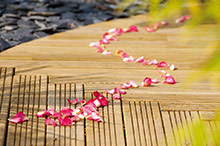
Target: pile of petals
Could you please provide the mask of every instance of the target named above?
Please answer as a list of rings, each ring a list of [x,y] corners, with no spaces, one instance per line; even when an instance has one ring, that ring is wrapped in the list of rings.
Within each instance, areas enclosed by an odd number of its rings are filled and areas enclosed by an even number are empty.
[[[119,99],[120,100],[121,99],[121,95],[127,94],[126,93],[126,91],[118,89],[119,88],[115,88],[111,90],[105,90],[105,92],[113,96],[113,99]]]
[[[27,121],[28,121],[28,119],[24,114],[23,112],[18,112],[15,116],[9,119],[8,118],[9,122],[17,124],[17,123],[21,123]]]
[[[103,106],[107,106],[108,104],[108,102],[106,98],[102,94],[97,91],[96,91],[92,94],[97,98],[91,99],[87,102],[84,101],[86,100],[80,100],[81,106],[75,109],[73,109],[66,107],[62,107],[61,110],[57,111],[53,110],[55,109],[50,109],[42,111],[43,112],[39,112],[35,115],[39,118],[42,117],[47,117],[46,121],[45,119],[45,124],[49,125],[58,126],[56,125],[66,126],[70,126],[74,124],[74,122],[76,122],[83,119],[91,120],[99,122],[103,121],[102,120],[98,111],[97,112],[97,108]],[[68,100],[69,103],[72,104],[77,104],[78,100],[77,98],[72,101]]]

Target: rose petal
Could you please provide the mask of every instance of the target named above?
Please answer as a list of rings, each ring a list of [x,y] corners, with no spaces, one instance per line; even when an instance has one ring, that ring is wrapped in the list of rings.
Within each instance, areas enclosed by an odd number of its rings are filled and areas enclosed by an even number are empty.
[[[169,67],[167,63],[163,61],[161,62],[156,66],[159,67]]]
[[[133,86],[129,83],[123,83],[125,84],[121,84],[120,87],[122,89],[128,89],[132,87]]]
[[[151,26],[148,27],[144,27],[145,31],[150,32],[154,32],[155,30],[156,29]]]
[[[95,48],[101,47],[101,46],[100,42],[93,42],[88,45],[91,47],[97,47]]]
[[[80,102],[83,106],[84,105],[86,101],[83,99],[84,100],[80,100]]]
[[[43,112],[39,112],[35,115],[38,117],[50,116],[56,114],[56,111],[53,109],[47,109],[49,110],[44,110]]]
[[[156,79],[152,79],[152,83],[155,84],[159,83],[158,82],[158,80]]]
[[[171,70],[175,70],[175,68],[174,64],[173,64],[169,66],[170,71]]]
[[[167,22],[165,21],[161,21],[161,25],[164,26],[168,25],[167,24]]]
[[[123,62],[134,62],[136,60],[131,56],[130,56],[126,58],[123,58]]]
[[[137,88],[138,86],[135,81],[131,80],[133,81],[130,81],[129,83],[133,88]]]
[[[141,86],[143,87],[150,86],[152,82],[151,78],[147,77],[146,77],[142,83]]]
[[[160,70],[159,68],[158,72],[164,74],[166,74],[166,71],[164,70]]]
[[[79,115],[72,115],[74,116],[70,118],[72,122],[76,122],[82,119]]]
[[[60,120],[60,125],[65,126],[71,126],[72,124],[72,120],[68,117],[67,116],[65,117],[64,118]]]
[[[138,30],[138,28],[136,26],[132,25],[130,26],[126,29],[124,29],[124,32],[137,32]]]
[[[143,56],[139,58],[137,58],[135,62],[139,63],[143,63],[145,60],[144,61],[145,57]]]
[[[17,124],[18,123],[20,123],[28,120],[28,118],[22,113],[24,112],[18,112],[15,116],[9,119],[8,118],[9,122]]]
[[[47,125],[51,125],[55,127],[56,125],[57,127],[57,123],[53,120],[49,118],[45,120],[45,124]]]
[[[119,88],[115,88],[117,89],[117,93],[122,94],[122,95],[126,94],[126,91],[118,89]]]
[[[103,95],[97,91],[96,91],[92,94],[97,98],[95,99],[94,100],[94,104],[95,104],[99,105],[96,107],[103,106],[107,106],[108,104],[108,102],[104,96],[105,95]],[[99,103],[95,100],[98,100],[100,102],[100,106]]]
[[[91,120],[98,122],[102,122],[103,121],[101,117],[100,118],[99,114],[92,112],[94,113],[92,113],[86,117],[86,119]]]
[[[154,59],[155,60],[148,60],[149,65],[158,65],[158,61]]]
[[[107,50],[104,50],[102,53],[102,55],[112,55],[112,53]]]
[[[175,79],[171,76],[166,76],[165,79],[164,83],[167,84],[175,84],[176,83]]]
[[[119,99],[120,101],[121,97],[121,96],[117,94],[115,95],[113,95],[113,99]]]
[[[117,88],[110,90],[105,90],[105,92],[111,95],[118,93],[117,92]]]
[[[121,50],[116,50],[115,53],[116,56],[122,56],[120,55],[124,52]]]
[[[153,26],[153,27],[155,30],[159,28],[159,23],[155,23]]]
[[[66,100],[71,104],[77,104],[78,100],[77,98],[72,101],[69,99]]]
[[[61,114],[68,117],[71,116],[72,116],[73,109],[66,107],[62,107],[62,109],[60,111]]]
[[[149,65],[149,62],[145,60],[140,64],[145,65]]]

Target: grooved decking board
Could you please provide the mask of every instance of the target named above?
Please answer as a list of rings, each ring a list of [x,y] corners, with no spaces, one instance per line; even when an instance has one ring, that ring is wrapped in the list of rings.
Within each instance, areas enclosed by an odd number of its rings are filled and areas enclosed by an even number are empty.
[[[193,134],[193,130],[198,122],[199,118],[204,125],[203,129],[201,130],[207,145],[210,146],[217,146],[217,142],[219,138],[217,135],[218,131],[217,122],[214,118],[210,118],[210,115],[213,115],[213,112],[207,111],[208,112],[202,111],[176,110],[166,111],[168,110],[162,111],[160,102],[149,101],[126,101],[123,103],[125,122],[125,127],[127,140],[127,144],[133,146],[139,146],[143,145],[152,146],[168,146],[179,145],[177,146],[193,145],[193,140],[195,137]],[[212,141],[204,134],[211,135],[213,136]],[[182,127],[185,127],[183,131]]]
[[[4,145],[5,143],[6,134],[8,126],[8,119],[10,107],[11,96],[14,72],[15,72],[14,68],[10,68],[0,67],[0,130],[1,128],[0,137],[0,145]]]
[[[13,88],[13,92],[11,100],[10,113],[9,117],[11,117],[15,116],[17,112],[23,112],[30,119],[26,122],[16,124],[12,123],[9,123],[8,127],[7,136],[7,146],[11,145],[12,146],[17,145],[21,146],[28,145],[37,145],[41,146],[45,144],[46,139],[45,130],[46,126],[45,125],[44,119],[35,117],[38,111],[42,111],[46,109],[47,97],[47,87],[48,81],[47,77],[41,76],[37,76],[22,75],[18,76],[15,76]]]

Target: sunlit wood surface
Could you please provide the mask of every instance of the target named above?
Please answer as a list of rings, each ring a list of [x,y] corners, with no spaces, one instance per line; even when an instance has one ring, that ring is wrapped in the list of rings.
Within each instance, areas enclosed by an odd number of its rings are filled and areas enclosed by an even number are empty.
[[[120,19],[112,21],[95,24],[60,33],[19,45],[15,47],[0,53],[1,80],[0,126],[5,131],[0,133],[0,145],[41,145],[45,144],[50,145],[130,145],[166,145],[190,143],[190,139],[185,136],[186,141],[178,137],[173,129],[181,125],[190,123],[194,117],[205,119],[210,127],[213,123],[213,112],[220,106],[220,89],[218,84],[205,80],[195,82],[188,87],[189,83],[185,81],[189,78],[191,74],[198,70],[198,65],[202,64],[209,56],[207,50],[204,49],[204,44],[214,39],[204,35],[204,31],[212,26],[206,25],[201,26],[193,32],[194,34],[187,43],[180,35],[184,28],[182,27],[168,27],[162,28],[153,33],[148,33],[144,31],[143,27],[147,22],[147,17],[142,15],[126,19]],[[127,94],[123,97],[123,101],[113,101],[109,96],[110,106],[99,109],[105,123],[97,123],[89,121],[82,121],[77,123],[72,127],[55,127],[45,126],[44,119],[40,119],[36,118],[35,113],[46,108],[54,108],[57,110],[64,106],[69,106],[65,99],[75,97],[88,99],[91,98],[91,92],[96,90],[101,91],[118,87],[123,83],[133,80],[140,84],[146,76],[159,79],[160,83],[150,87],[142,87],[134,89],[129,89]],[[106,56],[96,53],[96,49],[92,48],[88,46],[90,42],[98,41],[108,29],[116,27],[127,27],[131,25],[136,25],[141,30],[138,32],[124,34],[118,37],[119,41],[110,43],[107,47],[111,52],[120,49],[135,57],[145,56],[148,59],[156,59],[159,61],[165,61],[170,64],[175,64],[178,69],[175,71],[167,71],[176,78],[177,84],[173,85],[167,85],[162,83],[162,79],[156,68],[152,66],[144,66],[134,63],[123,63],[120,58],[114,55]],[[7,122],[7,118],[11,117],[19,111],[23,111],[31,119],[26,123],[15,125]],[[211,72],[210,77],[215,76]],[[188,134],[190,138],[190,130]]]

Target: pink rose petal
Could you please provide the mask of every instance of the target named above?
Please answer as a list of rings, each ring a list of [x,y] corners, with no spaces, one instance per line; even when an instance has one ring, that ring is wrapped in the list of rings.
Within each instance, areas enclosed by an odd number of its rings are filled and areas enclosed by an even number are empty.
[[[166,74],[166,71],[164,70],[160,70],[159,68],[158,72],[164,74]]]
[[[158,61],[154,59],[155,60],[148,60],[149,65],[158,65]]]
[[[102,53],[102,55],[112,55],[112,53],[107,50],[104,50]]]
[[[175,84],[176,83],[175,79],[171,76],[166,76],[165,79],[164,83],[167,84]]]
[[[78,100],[77,98],[72,101],[69,99],[66,100],[71,104],[77,104]]]
[[[120,101],[121,97],[121,96],[117,94],[115,95],[113,95],[113,99],[119,99]]]
[[[169,67],[167,63],[163,61],[161,62],[156,66],[159,67]]]
[[[91,120],[98,122],[102,122],[103,121],[99,114],[92,112],[94,113],[92,113],[86,117],[86,119]]]
[[[152,83],[155,84],[159,83],[158,82],[158,80],[156,79],[152,79]]]
[[[57,126],[57,123],[53,120],[49,118],[45,120],[45,124],[47,125],[51,125],[55,127]]]
[[[168,25],[167,24],[167,22],[165,21],[161,21],[161,25],[164,26]]]
[[[143,63],[145,60],[144,61],[145,57],[143,56],[139,58],[137,58],[135,62],[139,63]]]
[[[109,90],[105,90],[105,92],[111,95],[118,93],[117,92],[117,88],[114,88],[114,89],[107,91]]]
[[[121,94],[122,95],[126,94],[126,91],[118,89],[119,88],[115,88],[117,89],[117,93]]]
[[[170,71],[171,70],[175,70],[176,69],[174,65],[175,64],[173,64],[169,66]]]
[[[138,86],[135,81],[131,80],[133,81],[130,81],[129,83],[133,88],[137,88]]]
[[[9,119],[8,118],[9,122],[17,124],[18,123],[25,122],[23,121],[28,121],[28,118],[22,113],[24,112],[18,112],[15,116]]]
[[[131,56],[130,56],[126,58],[123,58],[123,62],[134,62],[136,60]]]
[[[105,95],[103,95],[97,91],[96,91],[92,94],[97,98],[95,99],[94,100],[94,104],[97,104],[97,107],[102,106],[107,106],[108,104],[108,102],[104,96]],[[97,102],[97,100],[98,100],[98,101]],[[99,103],[98,104],[98,102],[99,102]],[[100,105],[99,106],[99,104],[100,104]]]
[[[153,26],[153,27],[155,30],[159,28],[160,24],[159,26],[159,23],[155,23]]]
[[[83,106],[84,105],[86,101],[83,99],[84,100],[80,100],[80,102]]]
[[[143,87],[150,86],[152,82],[151,78],[147,77],[146,77],[142,83],[141,86]]]
[[[73,109],[66,107],[62,107],[62,109],[60,111],[61,114],[68,117],[71,116],[72,116]]]
[[[67,116],[65,117],[64,118],[60,120],[60,125],[65,126],[71,126],[72,124],[72,120],[68,117]]]
[[[156,29],[151,26],[148,27],[144,27],[145,31],[150,32],[154,32],[155,30]]]

